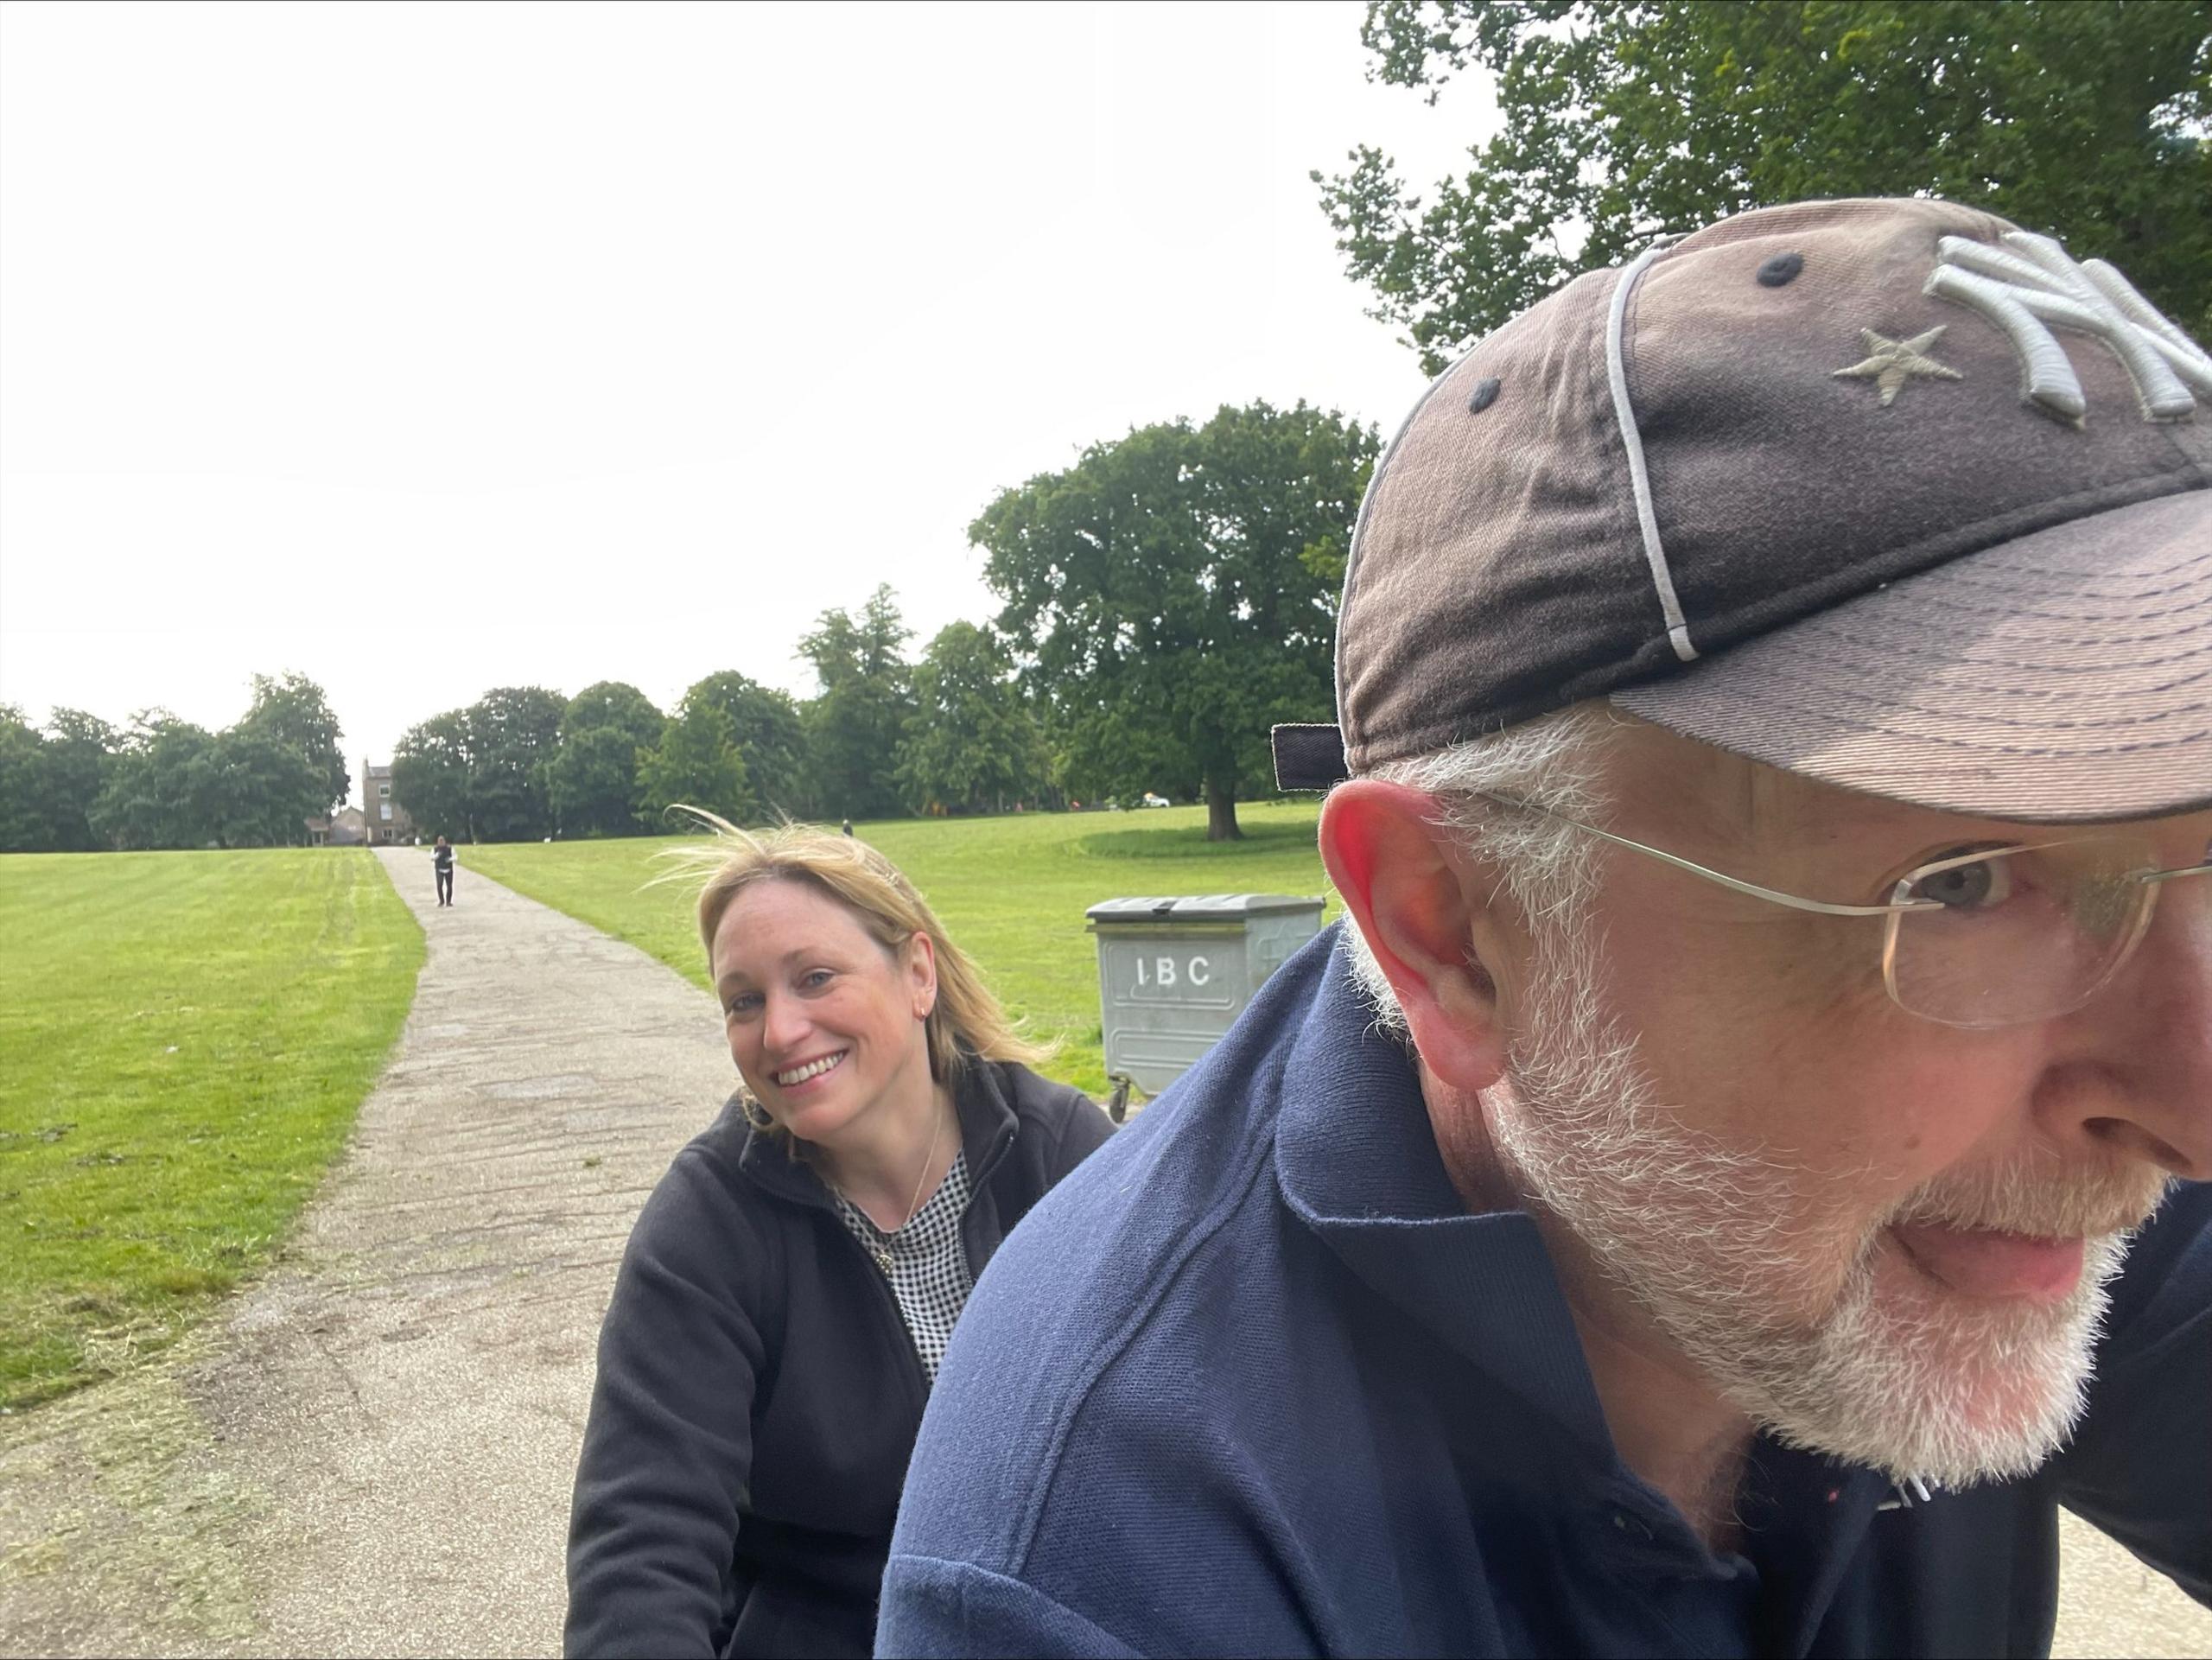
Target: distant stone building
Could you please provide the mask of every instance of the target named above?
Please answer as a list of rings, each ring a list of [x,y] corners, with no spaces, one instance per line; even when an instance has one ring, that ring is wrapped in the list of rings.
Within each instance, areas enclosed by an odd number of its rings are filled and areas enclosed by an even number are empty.
[[[359,846],[365,842],[365,817],[359,808],[348,806],[332,815],[310,817],[305,821],[308,845]]]
[[[362,779],[362,810],[365,820],[364,838],[372,845],[411,841],[416,833],[413,821],[393,798],[391,766],[377,764],[365,758]]]

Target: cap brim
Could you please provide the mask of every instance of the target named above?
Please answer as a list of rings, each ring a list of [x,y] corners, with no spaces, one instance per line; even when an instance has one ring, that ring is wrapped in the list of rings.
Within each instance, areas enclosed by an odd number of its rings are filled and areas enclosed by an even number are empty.
[[[1671,678],[1612,693],[1611,703],[1634,716],[1764,763],[1846,788],[1938,811],[2025,822],[2085,823],[2148,817],[2212,806],[2212,491],[2198,488],[2067,523],[1940,566],[1756,639]]]

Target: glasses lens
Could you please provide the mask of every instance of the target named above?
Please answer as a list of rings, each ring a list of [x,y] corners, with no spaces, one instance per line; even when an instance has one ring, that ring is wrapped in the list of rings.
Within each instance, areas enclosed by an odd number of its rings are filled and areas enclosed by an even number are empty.
[[[1899,883],[1895,899],[1932,901],[1936,907],[1897,914],[1885,970],[1892,995],[1908,1011],[1946,1024],[1973,1027],[1996,1027],[2050,1017],[2081,1006],[2111,976],[2139,937],[2154,894],[2139,875],[2152,866],[2145,850],[2123,842],[2082,841],[2051,847],[1951,855],[1923,867]]]

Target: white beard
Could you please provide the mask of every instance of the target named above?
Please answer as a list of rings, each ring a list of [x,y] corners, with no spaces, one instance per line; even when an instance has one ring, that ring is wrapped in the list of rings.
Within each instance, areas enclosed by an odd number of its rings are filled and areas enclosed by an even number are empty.
[[[1806,1260],[1820,1207],[1801,1194],[1802,1173],[1684,1126],[1642,1067],[1634,1039],[1604,1011],[1592,941],[1579,930],[1541,947],[1529,1020],[1510,1049],[1507,1081],[1484,1095],[1491,1137],[1535,1198],[1578,1237],[1604,1273],[1644,1309],[1681,1355],[1755,1423],[1783,1441],[1906,1479],[1916,1477],[1953,1487],[2028,1474],[2062,1446],[2082,1413],[2095,1339],[2132,1228],[2150,1215],[2169,1183],[2140,1164],[2056,1180],[2017,1170],[1936,1180],[1867,1224],[1840,1282],[1835,1257]],[[2088,1237],[2082,1276],[2069,1295],[2050,1306],[1970,1299],[1919,1279],[1900,1285],[1901,1263],[1877,1276],[1885,1228],[1902,1219]],[[1777,1312],[1820,1305],[1825,1311],[1808,1322]]]

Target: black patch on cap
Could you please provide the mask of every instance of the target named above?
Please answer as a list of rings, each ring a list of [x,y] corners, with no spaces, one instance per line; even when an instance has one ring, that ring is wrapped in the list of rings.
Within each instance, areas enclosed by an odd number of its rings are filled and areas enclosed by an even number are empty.
[[[1501,381],[1496,378],[1485,378],[1476,384],[1468,402],[1468,409],[1470,413],[1480,413],[1494,403],[1501,390]]]
[[[1777,255],[1765,261],[1758,270],[1756,280],[1763,286],[1777,288],[1788,284],[1800,274],[1804,265],[1804,256],[1801,253],[1792,251]]]
[[[1276,724],[1271,733],[1278,788],[1284,791],[1326,791],[1349,776],[1341,730],[1335,723]]]

